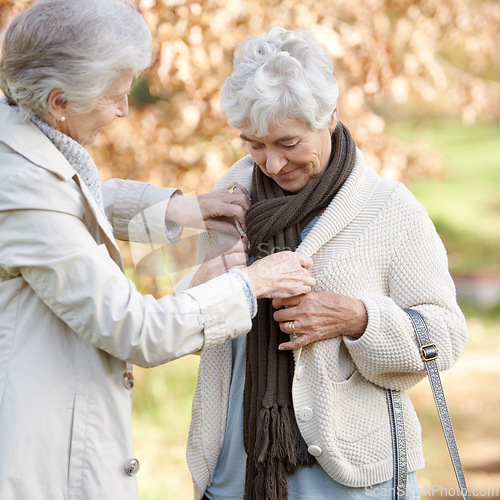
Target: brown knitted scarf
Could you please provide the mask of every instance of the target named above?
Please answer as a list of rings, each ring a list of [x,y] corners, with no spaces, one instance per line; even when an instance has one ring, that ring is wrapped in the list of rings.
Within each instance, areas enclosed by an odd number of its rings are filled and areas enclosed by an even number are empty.
[[[244,394],[244,442],[247,458],[245,489],[245,500],[288,500],[288,489],[287,476],[294,473],[298,466],[313,465],[316,459],[307,452],[307,446],[300,433],[294,414],[291,390],[294,368],[293,354],[289,351],[278,351],[278,345],[289,340],[289,336],[283,333],[273,318],[273,310],[271,299],[258,299],[258,311],[247,339],[246,376]],[[352,170],[355,162],[355,144],[347,128],[339,122],[332,136],[332,152],[329,165],[322,176],[296,194],[289,194],[263,173],[258,166],[254,165],[252,184],[252,205],[246,215],[247,232],[251,247],[250,253],[257,259],[286,249],[294,251],[301,242],[301,232],[309,222],[327,206],[338,191]]]

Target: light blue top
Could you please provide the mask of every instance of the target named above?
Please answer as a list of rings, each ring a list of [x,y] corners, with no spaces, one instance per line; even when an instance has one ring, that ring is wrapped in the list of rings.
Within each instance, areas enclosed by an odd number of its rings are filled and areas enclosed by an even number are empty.
[[[215,469],[213,480],[204,494],[211,500],[242,500],[244,496],[244,489],[246,470],[246,454],[243,441],[243,396],[245,380],[246,358],[246,336],[232,340],[232,377],[229,398],[229,403],[224,444]],[[366,488],[353,488],[342,485],[334,480],[317,464],[311,467],[301,467],[292,475],[288,477],[289,489],[289,500],[318,500],[374,498],[392,500],[392,480],[382,484]],[[417,475],[413,473],[408,476],[408,484],[407,499],[415,500],[419,498]],[[302,232],[303,240],[319,217],[315,217]]]

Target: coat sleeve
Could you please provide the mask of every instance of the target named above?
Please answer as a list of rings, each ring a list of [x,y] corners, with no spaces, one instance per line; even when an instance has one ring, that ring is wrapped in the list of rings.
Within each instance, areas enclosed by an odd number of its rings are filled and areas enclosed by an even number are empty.
[[[112,179],[102,184],[104,204],[106,215],[113,228],[113,232],[116,238],[125,241],[132,241],[147,244],[163,244],[174,243],[179,240],[182,229],[179,225],[171,221],[165,221],[165,214],[168,203],[173,194],[181,192],[177,189],[160,187],[146,183],[130,180]]]
[[[388,279],[389,292],[387,296],[374,296],[360,297],[368,311],[368,326],[360,339],[344,338],[345,343],[361,374],[375,384],[392,389],[407,389],[427,375],[421,358],[417,338],[405,309],[414,308],[420,313],[426,322],[431,339],[437,345],[439,352],[438,365],[440,370],[449,369],[459,357],[467,338],[466,320],[457,304],[455,286],[449,273],[446,251],[425,209],[421,208],[412,214],[411,220],[397,245],[392,257]]]
[[[61,182],[43,178],[43,189],[34,189],[42,183],[37,175],[24,171],[23,176],[26,188],[19,187],[19,175],[4,186],[7,194],[0,204],[0,232],[2,239],[0,246],[0,264],[6,276],[22,276],[39,299],[58,317],[74,331],[97,347],[122,360],[147,367],[157,365],[204,348],[210,348],[232,338],[245,334],[251,327],[250,309],[238,276],[226,274],[176,297],[168,296],[158,299],[139,293],[110,257],[104,245],[96,244],[79,215],[79,199],[77,191]],[[36,317],[32,327],[36,331]]]

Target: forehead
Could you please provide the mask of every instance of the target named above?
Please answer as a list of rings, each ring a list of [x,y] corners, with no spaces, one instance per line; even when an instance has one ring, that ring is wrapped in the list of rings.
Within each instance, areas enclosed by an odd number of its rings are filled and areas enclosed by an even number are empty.
[[[108,96],[118,95],[130,92],[130,89],[134,75],[132,70],[122,70],[112,82],[109,87],[105,95]]]
[[[279,124],[271,126],[266,136],[259,136],[246,132],[242,129],[242,137],[248,140],[267,143],[285,141],[294,138],[304,136],[313,131],[312,130],[309,124],[301,120],[296,119],[296,120],[289,121],[284,124]]]

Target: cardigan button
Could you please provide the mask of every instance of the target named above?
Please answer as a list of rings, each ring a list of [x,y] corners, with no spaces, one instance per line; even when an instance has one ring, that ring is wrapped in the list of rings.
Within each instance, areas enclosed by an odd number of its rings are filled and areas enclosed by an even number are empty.
[[[316,457],[320,456],[322,454],[322,450],[319,446],[315,445],[312,445],[308,447],[308,453]]]
[[[126,462],[125,467],[125,471],[127,475],[132,476],[136,475],[140,469],[140,465],[139,460],[135,459],[136,458],[131,458]]]
[[[310,421],[313,417],[313,411],[311,408],[307,407],[303,407],[298,410],[298,416],[300,420],[305,422]]]
[[[305,366],[303,365],[299,365],[297,369],[296,376],[297,380],[301,380],[304,376],[305,372]]]

